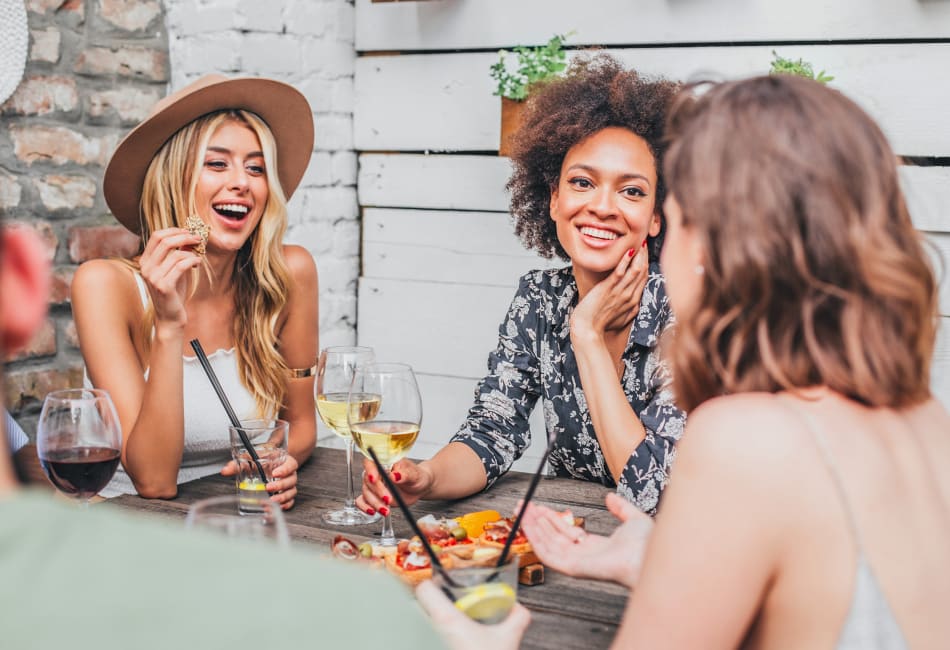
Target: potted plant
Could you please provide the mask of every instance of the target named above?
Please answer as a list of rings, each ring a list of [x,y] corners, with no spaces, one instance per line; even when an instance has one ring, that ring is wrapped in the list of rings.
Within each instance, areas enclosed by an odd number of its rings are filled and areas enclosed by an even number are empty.
[[[509,51],[500,49],[498,61],[491,66],[490,73],[497,85],[493,94],[501,97],[501,127],[499,156],[508,156],[510,138],[520,124],[523,106],[532,86],[545,82],[559,75],[567,67],[566,52],[563,48],[564,42],[570,34],[553,36],[544,46],[530,47],[520,46],[512,49],[516,62],[514,66],[510,65]]]
[[[801,59],[795,60],[783,58],[773,50],[773,60],[771,63],[769,74],[773,75],[778,74],[790,74],[800,76],[826,84],[834,79],[834,77],[826,74],[824,70],[820,71],[816,76],[812,64]]]

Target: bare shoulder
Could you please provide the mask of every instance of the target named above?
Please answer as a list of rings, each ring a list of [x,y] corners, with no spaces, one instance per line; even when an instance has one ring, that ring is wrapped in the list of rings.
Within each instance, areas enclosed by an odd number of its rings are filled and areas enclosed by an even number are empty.
[[[690,413],[684,434],[677,448],[677,462],[697,462],[707,467],[711,464],[721,470],[759,475],[766,474],[777,466],[781,466],[789,457],[801,453],[804,429],[796,414],[775,395],[768,393],[746,393],[715,398],[704,403]]]
[[[313,258],[309,251],[298,245],[284,245],[283,250],[284,256],[288,266],[291,275],[297,283],[316,283],[317,277],[317,269]]]
[[[130,291],[136,291],[135,282],[131,268],[118,260],[108,259],[94,259],[82,263],[76,271],[72,280],[71,286],[72,300],[81,302],[85,299],[97,297],[104,300],[118,299],[123,300],[128,297]]]
[[[96,345],[101,344],[114,345],[123,340],[131,340],[139,330],[135,325],[141,322],[144,309],[132,268],[127,264],[117,260],[98,259],[85,262],[75,272],[71,287],[72,311],[82,352],[88,367],[91,358],[96,357]],[[91,377],[95,370],[90,370]]]
[[[737,513],[743,513],[745,525],[731,524],[734,532],[739,531],[761,541],[759,559],[767,564],[776,561],[777,555],[789,540],[795,539],[807,504],[799,485],[813,474],[815,466],[810,450],[807,432],[792,411],[775,395],[768,393],[748,393],[713,398],[690,412],[683,435],[676,447],[676,457],[660,513],[668,510],[688,519],[707,522],[711,526],[720,526],[721,520],[732,521]],[[776,509],[776,502],[790,506]],[[748,526],[759,527],[753,532]]]

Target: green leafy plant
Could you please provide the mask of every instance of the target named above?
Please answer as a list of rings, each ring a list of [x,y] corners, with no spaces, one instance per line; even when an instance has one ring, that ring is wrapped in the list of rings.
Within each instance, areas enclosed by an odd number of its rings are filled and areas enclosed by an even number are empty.
[[[529,87],[533,84],[545,81],[560,74],[567,67],[566,54],[563,48],[564,43],[571,33],[563,35],[555,35],[544,46],[530,47],[521,46],[513,48],[512,52],[517,58],[517,65],[513,71],[509,69],[508,60],[509,51],[499,50],[500,60],[490,67],[491,76],[497,83],[497,88],[493,94],[517,101],[523,101],[527,96]]]
[[[773,50],[773,60],[771,63],[770,74],[788,74],[800,76],[817,81],[824,84],[832,81],[834,77],[826,74],[824,70],[820,71],[816,76],[812,64],[801,59],[796,60],[788,59],[780,56]]]

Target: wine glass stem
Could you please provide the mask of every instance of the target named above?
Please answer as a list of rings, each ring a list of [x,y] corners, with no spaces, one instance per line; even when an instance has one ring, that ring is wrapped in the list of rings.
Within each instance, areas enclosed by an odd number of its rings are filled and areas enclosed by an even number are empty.
[[[347,490],[345,502],[345,509],[350,510],[355,509],[355,504],[354,483],[352,473],[352,462],[354,443],[353,438],[346,438],[346,452]]]
[[[383,519],[383,529],[381,535],[380,546],[396,546],[396,541],[392,525],[391,514],[386,514]],[[391,471],[391,465],[385,468],[387,473]]]
[[[90,505],[90,499],[81,498],[77,501],[79,501],[79,508],[82,510],[88,510]]]

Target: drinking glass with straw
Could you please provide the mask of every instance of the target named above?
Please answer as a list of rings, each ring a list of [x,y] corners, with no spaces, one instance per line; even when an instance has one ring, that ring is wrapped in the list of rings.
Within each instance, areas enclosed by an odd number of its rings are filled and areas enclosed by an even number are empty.
[[[242,429],[242,425],[222,388],[218,379],[198,339],[192,339],[190,344],[224,408],[232,424],[237,430],[241,440],[251,459],[256,466],[261,481],[266,485],[268,481],[267,476],[256,450]]]
[[[368,453],[375,465],[385,486],[389,490],[412,529],[422,542],[432,564],[434,582],[458,609],[474,620],[487,624],[499,623],[506,618],[516,602],[519,564],[516,558],[504,559],[508,547],[502,553],[496,566],[467,563],[458,567],[446,568],[441,562],[416,522],[404,500],[371,447]],[[529,487],[527,499],[533,494],[534,487]],[[546,458],[546,452],[541,464],[542,469]],[[540,476],[540,469],[535,476]],[[537,482],[533,481],[532,485],[536,486]]]
[[[429,557],[433,569],[439,573],[448,585],[458,586],[446,571],[437,555],[415,520],[403,498],[391,480],[386,469],[371,446],[367,453],[379,472],[380,476],[387,488],[393,495],[399,508],[415,534],[420,540]],[[451,594],[446,593],[451,599]]]
[[[422,402],[417,382],[411,367],[405,364],[393,363],[371,363],[356,369],[348,395],[347,419],[353,439],[364,455],[371,458],[370,449],[374,452],[387,474],[395,463],[404,458],[418,437],[422,416]],[[394,547],[397,543],[392,527],[391,516],[387,513],[384,517],[383,529],[379,546]],[[366,395],[378,395],[380,399],[379,409],[374,411],[360,408]]]

